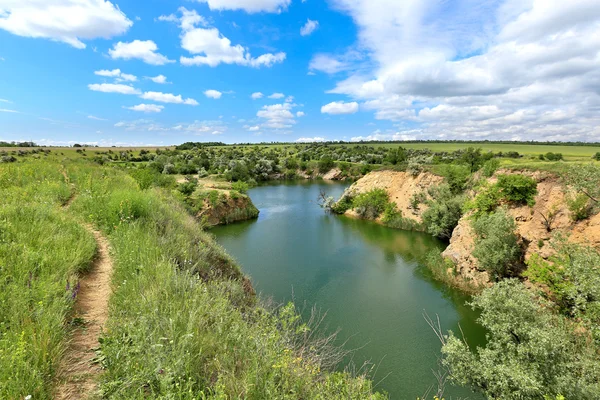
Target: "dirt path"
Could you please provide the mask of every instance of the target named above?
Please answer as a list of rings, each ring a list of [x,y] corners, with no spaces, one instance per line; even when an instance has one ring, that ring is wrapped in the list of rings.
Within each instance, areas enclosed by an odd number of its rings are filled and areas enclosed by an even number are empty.
[[[113,266],[110,258],[108,241],[100,232],[93,229],[89,224],[85,227],[94,235],[98,248],[96,257],[89,272],[82,277],[79,283],[80,287],[75,302],[75,321],[82,321],[74,330],[72,337],[61,364],[58,377],[59,381],[54,399],[86,399],[92,397],[96,391],[97,379],[101,371],[100,367],[92,361],[96,356],[95,351],[99,346],[98,340],[108,316],[108,301],[111,292],[110,283]]]

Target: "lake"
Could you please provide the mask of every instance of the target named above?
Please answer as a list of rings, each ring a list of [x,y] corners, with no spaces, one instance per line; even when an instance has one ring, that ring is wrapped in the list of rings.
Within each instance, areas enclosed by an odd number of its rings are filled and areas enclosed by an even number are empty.
[[[271,297],[277,302],[294,301],[299,308],[306,307],[307,312],[314,305],[327,314],[325,319],[329,332],[339,328],[338,343],[346,342],[345,348],[354,349],[351,361],[358,366],[369,360],[375,365],[372,376],[376,389],[387,391],[392,399],[415,399],[437,382],[431,369],[436,370],[441,344],[424,319],[424,312],[434,318],[438,314],[444,330],[463,331],[470,345],[483,344],[485,333],[475,322],[477,314],[466,305],[467,297],[433,280],[418,260],[433,249],[443,249],[445,244],[424,233],[395,230],[367,221],[327,214],[317,204],[318,193],[323,190],[337,199],[348,184],[318,182],[314,183],[289,183],[257,187],[249,190],[249,195],[260,212],[259,219],[212,229],[217,240],[239,263],[263,297]],[[481,398],[465,388],[447,387],[445,398]]]

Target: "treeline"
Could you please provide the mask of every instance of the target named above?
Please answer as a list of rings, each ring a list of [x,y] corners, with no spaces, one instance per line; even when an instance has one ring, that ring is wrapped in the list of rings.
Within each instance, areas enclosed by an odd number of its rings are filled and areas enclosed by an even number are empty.
[[[0,141],[0,147],[39,147],[37,144],[31,141],[25,142],[19,142],[11,141],[13,142]]]
[[[384,140],[362,141],[341,141],[325,141],[316,143],[325,145],[346,144],[354,145],[361,144],[365,145],[368,144],[442,144],[446,143],[453,144],[466,144],[470,145],[487,144],[535,145],[574,146],[579,146],[600,147],[600,142],[582,142],[538,141],[507,141],[479,140],[475,141],[465,140]],[[276,142],[247,143],[238,143],[233,145],[247,146],[285,145],[297,145],[300,143],[294,142]],[[205,145],[208,143],[199,143]],[[220,145],[227,145],[225,144],[217,144]]]

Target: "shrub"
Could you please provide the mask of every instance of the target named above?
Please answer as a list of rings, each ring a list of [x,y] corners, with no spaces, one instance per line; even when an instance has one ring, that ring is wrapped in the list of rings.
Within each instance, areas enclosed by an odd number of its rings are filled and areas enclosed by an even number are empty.
[[[237,181],[232,184],[232,189],[239,192],[243,194],[247,193],[249,187],[248,183],[241,181]]]
[[[177,171],[174,165],[170,163],[166,163],[168,164],[165,164],[163,169],[162,172],[164,174],[176,174],[177,172]]]
[[[344,194],[337,202],[333,203],[330,210],[337,214],[343,214],[348,210],[352,208],[353,200],[351,196],[347,194]]]
[[[501,194],[499,189],[497,185],[492,185],[488,186],[483,186],[475,197],[470,204],[469,208],[476,210],[475,215],[476,218],[484,214],[489,213],[495,210],[499,203],[501,199]]]
[[[440,170],[441,175],[445,177],[449,188],[452,193],[456,194],[460,193],[464,191],[471,175],[471,171],[467,166],[461,165],[444,165]]]
[[[525,204],[532,206],[536,203],[534,198],[537,193],[537,182],[532,178],[516,174],[511,174],[509,175],[499,175],[497,185],[501,192],[502,198],[509,202],[517,204]]]
[[[329,171],[333,168],[335,164],[333,159],[328,155],[322,156],[318,163],[318,168],[320,173],[325,173]]]
[[[600,161],[600,152],[596,152],[592,157],[594,160],[599,161]]]
[[[483,176],[487,177],[491,177],[493,175],[500,165],[500,161],[494,158],[487,161],[483,164],[482,171]]]
[[[383,213],[389,201],[387,192],[383,189],[374,189],[368,192],[359,194],[354,198],[352,203],[353,207],[361,217],[369,219],[376,219],[382,213]]]
[[[452,194],[451,189],[447,186],[440,186],[431,190],[433,200],[428,202],[428,208],[422,215],[422,221],[426,228],[427,232],[439,238],[446,239],[450,239],[454,230],[463,214],[462,208],[464,203],[464,198],[461,196],[456,196]]]
[[[549,152],[545,154],[545,158],[549,161],[558,161],[563,160],[563,154],[561,153],[557,153]]]
[[[189,180],[185,182],[179,184],[178,189],[180,192],[186,196],[189,196],[194,193],[198,185],[198,183],[197,179],[193,180]]]
[[[582,193],[580,193],[572,197],[567,198],[567,205],[570,211],[572,220],[574,221],[578,221],[586,219],[591,215],[592,211],[591,201],[590,201],[589,197]]]
[[[480,267],[489,272],[493,279],[498,279],[504,277],[509,276],[516,264],[520,261],[522,253],[518,243],[518,239],[515,233],[516,225],[513,218],[503,210],[499,210],[491,214],[484,215],[473,221],[472,226],[476,235],[474,248],[472,253],[478,260]]]
[[[516,280],[504,280],[483,291],[471,304],[474,309],[482,311],[477,321],[487,330],[487,344],[472,351],[464,339],[456,337],[451,331],[449,336],[443,337],[442,362],[448,369],[451,381],[457,384],[469,386],[490,399],[516,400],[551,398],[546,396],[570,399],[596,399],[600,389],[599,380],[600,363],[593,348],[586,345],[585,335],[574,334],[571,327],[564,318],[556,315],[546,305],[540,305],[534,295],[521,283]]]

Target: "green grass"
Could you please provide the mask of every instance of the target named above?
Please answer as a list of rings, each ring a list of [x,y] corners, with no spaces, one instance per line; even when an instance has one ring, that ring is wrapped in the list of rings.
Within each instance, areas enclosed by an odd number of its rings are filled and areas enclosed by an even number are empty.
[[[96,251],[94,238],[70,215],[60,208],[71,192],[61,175],[59,165],[40,162],[33,162],[21,165],[0,165],[0,195],[3,199],[0,215],[0,399],[18,399],[30,395],[36,399],[52,399],[52,385],[56,370],[65,348],[65,339],[68,333],[67,321],[74,302],[72,295],[77,283],[77,273],[83,271],[90,263]]]
[[[301,321],[291,305],[270,311],[261,305],[248,280],[233,261],[185,210],[180,201],[167,189],[152,187],[142,191],[135,179],[119,169],[101,166],[82,160],[47,158],[0,166],[0,193],[6,200],[0,216],[0,398],[22,398],[31,394],[34,399],[51,399],[56,372],[68,337],[69,313],[73,304],[71,289],[77,273],[85,270],[95,252],[95,242],[81,223],[91,223],[109,238],[114,265],[108,322],[101,342],[100,359],[105,369],[99,386],[103,396],[114,399],[159,398],[184,399],[373,399],[384,397],[373,392],[371,382],[364,376],[353,376],[330,363],[341,353],[318,339],[319,335]],[[61,207],[74,192],[75,197],[68,210]]]

